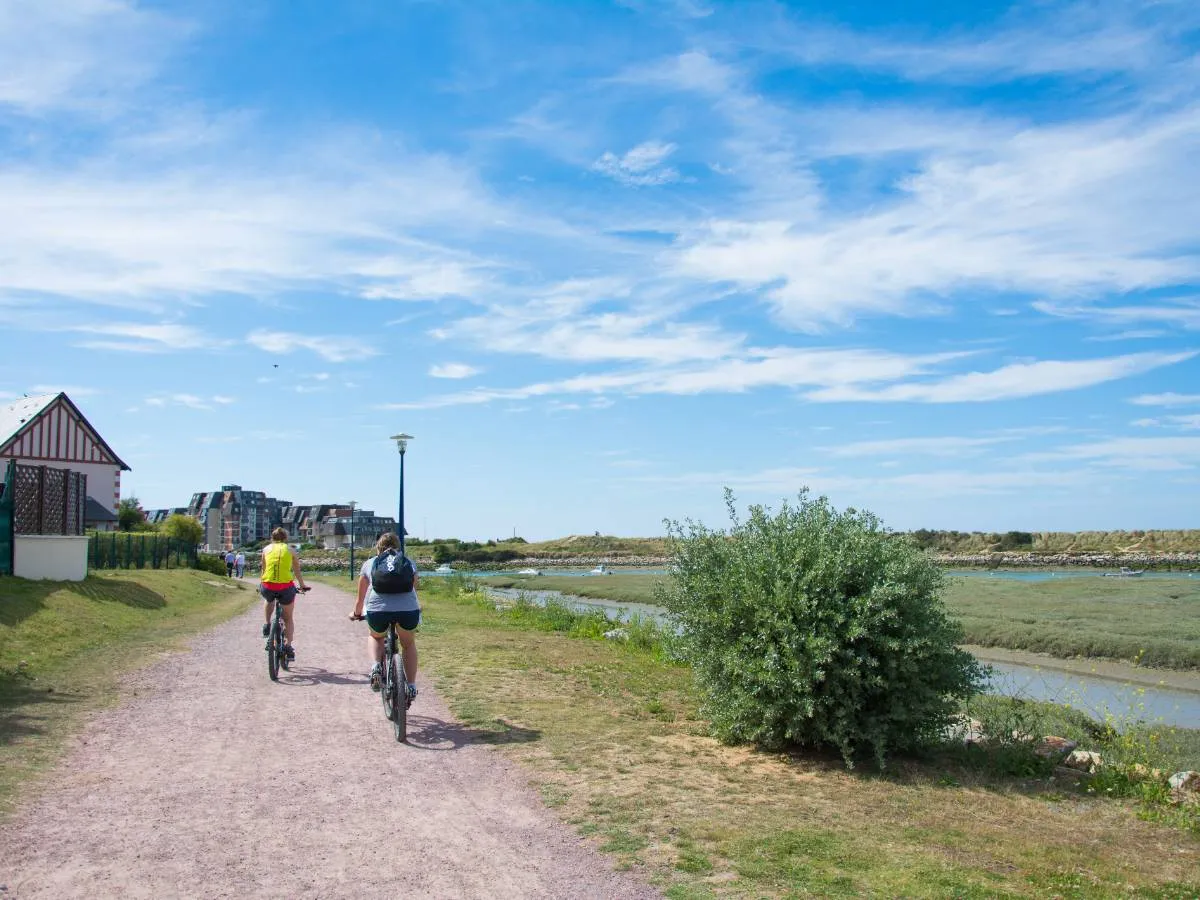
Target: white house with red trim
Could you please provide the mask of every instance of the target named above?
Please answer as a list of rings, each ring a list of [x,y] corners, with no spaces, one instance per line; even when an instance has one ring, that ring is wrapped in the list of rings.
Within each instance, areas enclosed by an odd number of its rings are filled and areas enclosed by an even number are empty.
[[[45,471],[58,469],[86,475],[87,492],[83,525],[106,528],[119,507],[121,473],[130,469],[114,452],[64,392],[23,398],[0,408],[0,467],[7,470],[9,460],[15,460],[20,466],[45,467]],[[25,533],[18,531],[12,535],[7,566],[13,574],[20,578],[77,581],[86,579],[88,563],[88,539],[85,534]],[[64,526],[66,496],[64,491]]]
[[[122,471],[130,471],[130,467],[120,459],[64,392],[23,398],[0,408],[0,465],[11,458],[23,465],[43,465],[80,472],[87,476],[88,496],[115,515],[121,496],[120,480]]]

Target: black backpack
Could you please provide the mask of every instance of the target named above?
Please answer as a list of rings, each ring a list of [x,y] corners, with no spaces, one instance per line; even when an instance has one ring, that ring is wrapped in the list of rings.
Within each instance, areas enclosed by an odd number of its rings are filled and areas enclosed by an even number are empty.
[[[414,589],[416,570],[411,560],[405,556],[400,556],[395,550],[389,550],[377,556],[371,571],[371,584],[376,594],[398,594],[410,592]]]

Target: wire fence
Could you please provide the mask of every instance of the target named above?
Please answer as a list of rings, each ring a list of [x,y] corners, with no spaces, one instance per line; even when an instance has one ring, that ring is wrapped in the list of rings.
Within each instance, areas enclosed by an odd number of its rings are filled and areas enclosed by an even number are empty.
[[[175,538],[154,533],[110,532],[90,534],[88,549],[88,566],[91,570],[114,569],[163,569],[196,567],[197,546]]]

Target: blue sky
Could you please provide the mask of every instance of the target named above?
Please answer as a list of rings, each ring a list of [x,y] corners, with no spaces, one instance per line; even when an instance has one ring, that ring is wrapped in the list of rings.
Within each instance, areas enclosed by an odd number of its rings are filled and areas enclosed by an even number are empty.
[[[571,533],[662,534],[664,517],[722,525],[724,485],[743,503],[777,504],[806,486],[842,507],[869,508],[895,529],[1064,530],[1196,527],[1200,478],[1200,10],[1191,0],[1000,3],[517,2],[0,0],[0,396],[66,389],[132,469],[123,484],[149,507],[184,505],[193,492],[232,482],[304,504],[354,499],[383,513],[394,511],[399,460],[389,434],[415,434],[406,459],[408,527],[415,534],[542,539]]]

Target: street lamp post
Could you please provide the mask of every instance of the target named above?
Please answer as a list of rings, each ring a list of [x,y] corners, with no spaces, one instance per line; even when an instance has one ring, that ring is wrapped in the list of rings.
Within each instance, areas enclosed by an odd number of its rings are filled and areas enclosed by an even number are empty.
[[[355,576],[355,566],[354,568],[356,543],[355,538],[355,511],[356,501],[350,501],[351,516],[350,531],[349,567],[348,572],[350,579],[353,580]]]
[[[405,554],[404,498],[404,459],[407,443],[414,437],[403,432],[390,438],[396,442],[398,451],[400,455],[399,511],[397,529],[400,546],[401,556]]]

